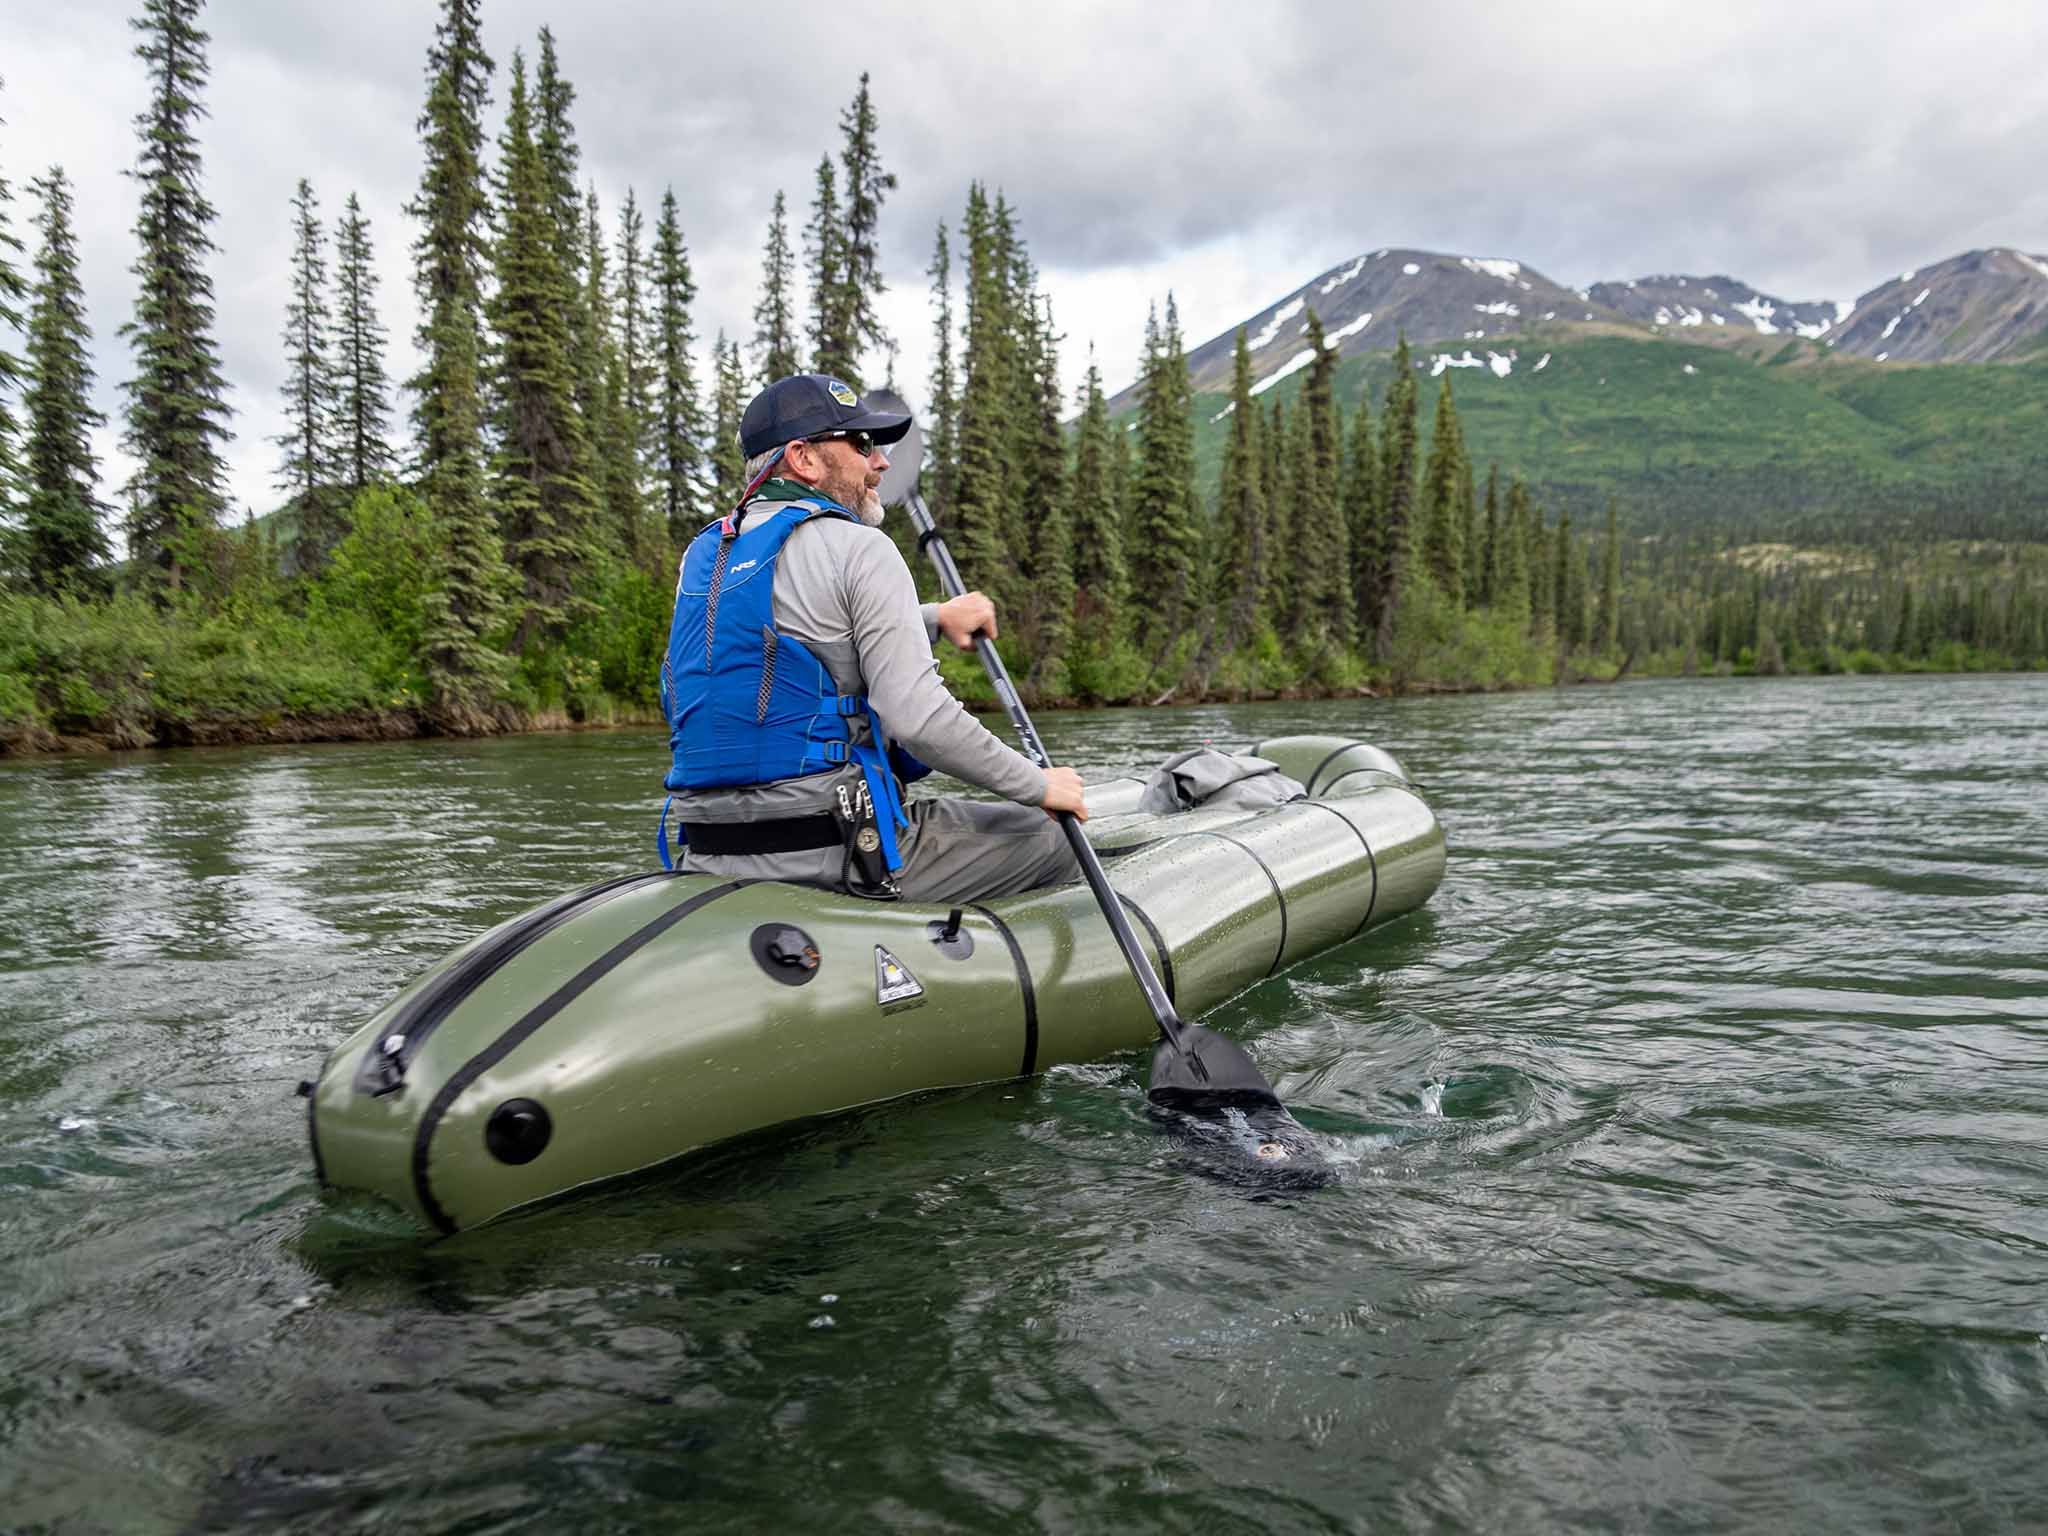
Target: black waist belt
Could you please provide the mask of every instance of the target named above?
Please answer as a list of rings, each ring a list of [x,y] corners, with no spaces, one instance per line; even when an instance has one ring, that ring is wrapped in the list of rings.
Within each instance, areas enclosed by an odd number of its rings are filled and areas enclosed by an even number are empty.
[[[830,812],[812,815],[746,822],[714,823],[683,823],[683,830],[691,851],[705,855],[746,855],[782,853],[843,846],[838,824]]]

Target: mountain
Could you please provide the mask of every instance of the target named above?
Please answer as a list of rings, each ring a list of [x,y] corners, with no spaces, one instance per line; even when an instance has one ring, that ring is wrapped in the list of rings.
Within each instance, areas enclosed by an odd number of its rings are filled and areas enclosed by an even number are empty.
[[[1398,338],[1476,342],[1526,333],[1531,325],[1566,320],[1580,324],[1630,326],[1629,317],[1514,260],[1453,255],[1384,247],[1323,273],[1245,322],[1257,394],[1306,367],[1313,357],[1303,344],[1307,309],[1313,307],[1325,331],[1325,344],[1345,356],[1392,349]],[[1235,327],[1189,352],[1190,375],[1196,391],[1227,389],[1232,375]],[[1112,401],[1112,411],[1123,408],[1123,395]]]
[[[1863,295],[1827,342],[1837,350],[1882,361],[1973,362],[2011,359],[2048,352],[2048,258],[2005,248],[1969,251],[1924,268],[1909,271]]]
[[[1521,353],[1603,335],[1628,335],[1725,346],[1765,359],[1783,360],[1785,343],[1812,343],[1833,353],[1880,362],[2011,362],[2048,354],[2048,258],[2005,248],[1968,252],[1891,279],[1852,302],[1783,300],[1727,275],[1659,275],[1570,289],[1518,260],[1385,247],[1330,269],[1245,320],[1256,394],[1265,392],[1309,366],[1305,315],[1312,306],[1340,359],[1390,351],[1404,333],[1434,374],[1449,368],[1479,369],[1504,377],[1524,362]],[[1189,352],[1190,377],[1197,393],[1228,390],[1236,326]],[[1136,403],[1128,388],[1109,402],[1119,414]]]

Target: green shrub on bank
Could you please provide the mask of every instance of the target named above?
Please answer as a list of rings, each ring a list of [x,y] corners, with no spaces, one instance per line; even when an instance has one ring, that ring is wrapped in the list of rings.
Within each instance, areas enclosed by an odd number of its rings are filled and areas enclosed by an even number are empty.
[[[304,619],[273,610],[265,614],[208,614],[193,608],[164,608],[130,593],[97,603],[24,596],[0,597],[0,722],[68,735],[90,735],[133,747],[182,730],[227,721],[335,715],[385,706],[375,686],[353,659]]]
[[[428,686],[419,657],[426,624],[426,601],[433,590],[433,557],[438,537],[431,511],[424,499],[403,488],[377,486],[359,493],[350,510],[350,531],[335,548],[324,571],[305,590],[306,621],[338,653],[349,656],[390,707],[415,707],[427,696]]]

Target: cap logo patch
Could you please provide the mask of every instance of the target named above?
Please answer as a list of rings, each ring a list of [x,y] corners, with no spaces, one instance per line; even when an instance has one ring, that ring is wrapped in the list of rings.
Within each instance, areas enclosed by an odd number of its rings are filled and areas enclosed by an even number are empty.
[[[841,381],[831,379],[826,382],[827,391],[836,402],[848,408],[855,408],[858,404],[858,398],[853,390]]]

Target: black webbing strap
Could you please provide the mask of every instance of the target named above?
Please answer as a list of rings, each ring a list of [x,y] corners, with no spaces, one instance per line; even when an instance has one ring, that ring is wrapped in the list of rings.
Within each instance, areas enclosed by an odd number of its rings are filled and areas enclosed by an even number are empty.
[[[703,855],[740,855],[771,854],[841,847],[842,839],[837,822],[830,813],[748,822],[682,824],[691,852]]]

